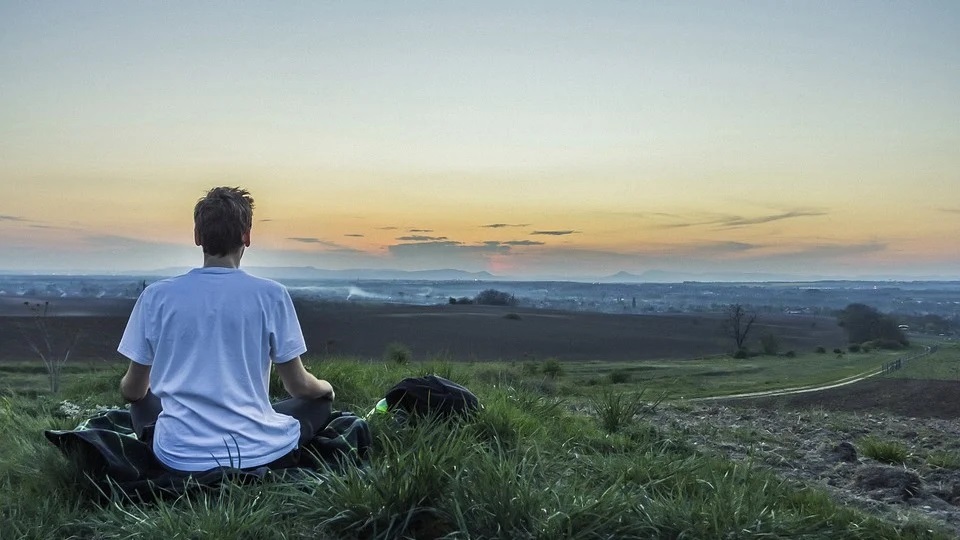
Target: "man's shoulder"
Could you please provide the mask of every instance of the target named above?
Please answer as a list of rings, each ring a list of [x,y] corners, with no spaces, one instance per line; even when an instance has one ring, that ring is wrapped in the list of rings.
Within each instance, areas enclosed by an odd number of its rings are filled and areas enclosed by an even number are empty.
[[[253,275],[246,272],[240,272],[241,279],[247,280],[251,286],[260,288],[267,291],[280,293],[281,292],[286,291],[286,287],[282,284],[273,280]]]
[[[285,286],[277,281],[253,275],[241,270],[237,269],[232,272],[216,272],[220,274],[227,274],[213,281],[205,278],[205,273],[196,269],[191,272],[157,281],[147,286],[142,294],[148,297],[184,294],[191,294],[208,289],[221,286],[236,290],[241,290],[251,293],[273,297],[280,297],[287,294]]]
[[[175,285],[178,280],[184,276],[175,276],[161,279],[148,284],[144,288],[141,292],[141,296],[149,296],[154,295],[163,290]]]

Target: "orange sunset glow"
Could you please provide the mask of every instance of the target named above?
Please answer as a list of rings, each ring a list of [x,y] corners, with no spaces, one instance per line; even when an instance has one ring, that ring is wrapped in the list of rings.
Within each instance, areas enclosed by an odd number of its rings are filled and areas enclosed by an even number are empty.
[[[254,266],[484,270],[504,277],[582,279],[625,271],[729,272],[797,277],[958,278],[960,217],[960,10],[955,3],[737,3],[734,8],[710,2],[654,3],[313,4],[243,5],[224,10],[209,5],[4,3],[0,15],[0,270],[26,272],[142,272],[200,264],[192,238],[192,204],[209,186],[240,185],[256,198],[253,244],[243,263]]]

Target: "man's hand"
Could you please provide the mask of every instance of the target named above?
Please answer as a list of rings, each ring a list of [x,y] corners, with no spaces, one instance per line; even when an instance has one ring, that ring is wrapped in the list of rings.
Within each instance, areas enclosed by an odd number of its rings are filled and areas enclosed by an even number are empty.
[[[334,390],[332,386],[328,381],[321,379],[317,379],[317,381],[322,388],[321,397],[333,401],[335,398],[335,394]]]
[[[276,365],[276,369],[286,391],[293,397],[305,399],[334,399],[335,394],[331,384],[327,381],[318,379],[306,370],[299,356],[291,360]]]
[[[129,402],[134,402],[143,398],[149,389],[149,379],[151,367],[131,361],[126,372],[122,378],[120,384],[120,391],[122,398]]]

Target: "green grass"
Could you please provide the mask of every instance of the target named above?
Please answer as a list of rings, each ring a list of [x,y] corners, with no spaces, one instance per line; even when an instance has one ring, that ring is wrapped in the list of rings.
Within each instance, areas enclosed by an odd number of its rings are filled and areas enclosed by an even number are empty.
[[[955,470],[960,470],[960,452],[956,451],[937,451],[935,452],[931,452],[926,458],[926,463],[932,467]]]
[[[763,356],[745,359],[734,359],[730,357],[715,357],[703,359],[674,361],[613,362],[582,362],[563,365],[567,379],[577,382],[579,387],[587,386],[587,382],[592,379],[600,383],[610,380],[612,373],[619,381],[626,377],[630,385],[657,389],[671,399],[703,397],[804,386],[831,382],[878,368],[902,355],[923,350],[917,347],[909,352],[873,351],[868,353],[846,354],[839,358],[834,354],[801,353],[792,358]]]
[[[475,390],[485,407],[473,420],[399,427],[382,417],[374,419],[375,452],[369,468],[311,480],[232,486],[148,505],[94,502],[82,478],[42,436],[43,429],[70,427],[77,420],[58,417],[57,402],[61,397],[76,402],[117,403],[116,386],[121,371],[115,367],[95,373],[70,373],[60,397],[9,395],[0,397],[0,534],[5,538],[381,538],[807,538],[950,538],[920,522],[888,523],[835,503],[821,490],[780,479],[749,464],[735,463],[702,454],[679,433],[649,423],[637,396],[642,386],[619,385],[606,404],[622,418],[615,430],[605,429],[602,417],[571,413],[585,402],[564,390],[576,384],[568,373],[557,383],[520,365],[451,363],[441,359],[426,363],[359,363],[343,359],[308,364],[308,368],[331,381],[337,389],[339,407],[365,414],[392,384],[407,376],[436,371]]]
[[[594,415],[599,419],[601,427],[609,433],[615,433],[632,424],[637,416],[655,407],[657,404],[650,404],[643,399],[644,392],[630,395],[608,391],[599,394],[591,399]]]
[[[889,377],[911,379],[960,380],[960,343],[946,343],[941,345],[938,351],[925,357],[905,362],[901,369],[888,375]],[[916,352],[912,350],[909,352],[900,354],[899,356],[908,357]]]
[[[904,464],[910,457],[910,452],[908,448],[898,441],[881,439],[876,437],[870,436],[862,439],[859,446],[863,455],[874,459],[883,463],[892,464]]]

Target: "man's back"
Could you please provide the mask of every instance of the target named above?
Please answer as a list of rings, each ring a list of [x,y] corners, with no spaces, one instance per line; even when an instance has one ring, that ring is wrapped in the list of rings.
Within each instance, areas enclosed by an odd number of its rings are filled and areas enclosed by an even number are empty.
[[[120,352],[137,362],[151,366],[150,380],[152,391],[161,399],[163,410],[157,421],[154,437],[154,449],[161,462],[177,470],[196,471],[221,466],[257,466],[270,462],[295,448],[300,431],[298,420],[272,411],[267,392],[271,361],[285,362],[305,352],[303,339],[289,295],[279,283],[251,276],[236,268],[206,267],[152,285],[143,292],[132,314],[119,348]]]

